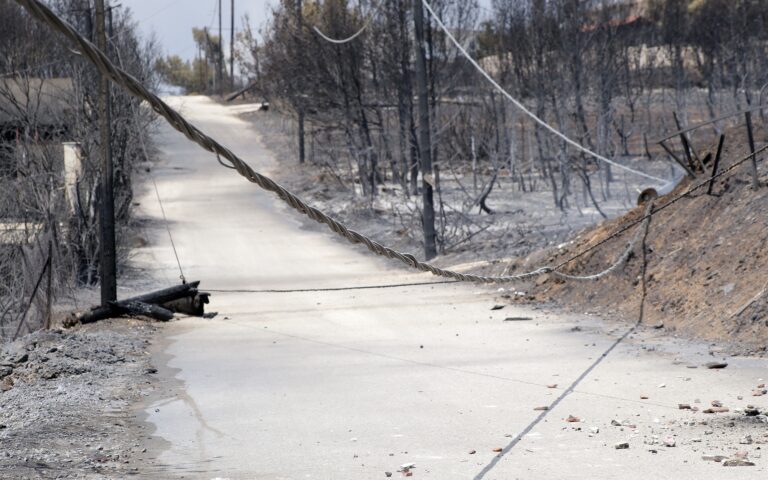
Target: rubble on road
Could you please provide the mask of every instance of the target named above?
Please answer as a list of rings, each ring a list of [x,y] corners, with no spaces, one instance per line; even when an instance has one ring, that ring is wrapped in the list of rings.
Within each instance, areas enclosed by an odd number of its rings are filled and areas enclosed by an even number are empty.
[[[114,478],[136,473],[137,465],[144,465],[146,461],[139,446],[144,433],[138,425],[125,421],[130,406],[149,388],[151,366],[148,359],[147,350],[154,326],[143,321],[122,319],[106,321],[69,330],[38,331],[3,346],[0,350],[0,425],[0,443],[3,447],[0,463],[3,478],[38,478],[42,470],[64,472],[62,478],[96,475],[102,478]]]

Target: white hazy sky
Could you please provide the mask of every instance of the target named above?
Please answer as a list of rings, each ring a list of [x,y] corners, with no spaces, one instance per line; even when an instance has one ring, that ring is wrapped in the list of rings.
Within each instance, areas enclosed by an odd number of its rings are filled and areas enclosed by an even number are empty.
[[[191,31],[193,27],[210,27],[214,33],[218,34],[218,16],[217,12],[219,0],[112,0],[113,4],[118,3],[124,7],[130,8],[143,33],[147,35],[151,32],[155,33],[165,53],[179,55],[184,58],[192,58],[196,52]],[[248,13],[251,19],[252,27],[258,28],[266,19],[270,10],[270,6],[275,0],[235,0],[235,28],[239,30],[243,14]],[[222,21],[225,49],[229,50],[231,0],[221,0],[223,15]]]
[[[217,9],[220,0],[111,0],[112,4],[119,4],[132,10],[141,30],[145,35],[155,32],[165,54],[176,54],[186,59],[192,58],[196,52],[191,32],[192,27],[211,27],[214,33],[218,33],[218,20]],[[235,0],[235,28],[239,30],[243,13],[249,13],[252,29],[257,30],[268,17],[271,7],[277,0]],[[221,0],[223,15],[223,26],[225,51],[229,50],[229,31],[231,0]],[[491,0],[480,0],[480,4],[485,7],[490,6]]]

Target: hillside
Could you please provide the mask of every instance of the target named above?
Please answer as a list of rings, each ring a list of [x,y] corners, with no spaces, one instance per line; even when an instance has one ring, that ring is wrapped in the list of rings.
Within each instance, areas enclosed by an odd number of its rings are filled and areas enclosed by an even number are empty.
[[[648,274],[648,293],[644,323],[698,338],[710,340],[733,340],[765,352],[768,333],[768,193],[765,164],[758,164],[762,187],[756,191],[752,189],[749,164],[744,164],[716,181],[712,196],[702,188],[654,216],[650,225],[647,244]],[[628,320],[636,320],[641,294],[639,278],[642,263],[639,245],[628,262],[617,271],[598,281],[584,282],[563,281],[547,276],[531,286],[529,299],[551,300],[574,309],[614,316],[618,314]],[[645,207],[638,207],[621,217],[584,231],[566,244],[533,255],[526,261],[528,265],[555,264],[601,241],[643,214]],[[563,272],[580,275],[594,273],[613,263],[625,248],[634,231],[630,231],[564,268]],[[746,147],[734,141],[724,149],[722,168],[726,168],[747,154]],[[675,191],[656,200],[655,205],[662,205],[689,188],[698,181],[685,180]]]

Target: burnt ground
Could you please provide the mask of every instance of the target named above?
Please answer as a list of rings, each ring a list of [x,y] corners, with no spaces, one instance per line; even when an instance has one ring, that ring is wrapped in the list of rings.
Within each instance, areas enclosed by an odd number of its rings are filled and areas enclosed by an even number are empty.
[[[0,357],[0,478],[80,478],[84,479],[121,478],[143,471],[144,453],[142,437],[150,433],[135,420],[134,407],[152,388],[154,370],[149,363],[148,345],[156,327],[142,320],[116,319],[67,330],[42,331],[28,335],[3,346]]]
[[[748,163],[715,182],[714,195],[706,195],[706,187],[653,217],[648,236],[648,293],[644,323],[662,327],[667,334],[729,344],[734,352],[764,354],[768,341],[768,199],[768,166],[758,163],[763,188],[753,191]],[[555,264],[599,242],[644,213],[642,207],[633,207],[643,183],[615,182],[611,198],[601,203],[610,220],[603,220],[587,202],[579,206],[579,195],[574,195],[573,208],[567,213],[553,209],[548,191],[521,194],[510,187],[505,191],[503,175],[489,202],[497,212],[493,216],[477,214],[465,215],[486,229],[435,259],[436,264],[489,274],[513,273]],[[419,252],[418,234],[402,221],[403,213],[393,206],[398,202],[386,200],[387,190],[371,204],[354,193],[354,183],[344,176],[321,165],[293,165],[292,132],[276,113],[243,113],[259,131],[265,144],[280,158],[289,158],[274,175],[291,189],[354,228],[398,249]],[[544,276],[533,282],[507,287],[499,300],[550,305],[568,311],[630,321],[637,320],[640,297],[640,257],[635,253],[623,267],[598,282],[565,282]],[[577,275],[597,272],[614,262],[634,234],[634,229],[566,267],[563,271]],[[744,126],[725,129],[726,140],[720,167],[721,171],[748,153]],[[457,172],[456,182],[463,181],[463,186],[446,182],[446,190],[461,190],[472,182],[465,173]],[[691,186],[687,178],[670,194],[655,201],[658,206]],[[655,163],[635,166],[661,175],[664,167]],[[706,148],[698,144],[700,157],[714,152],[716,145]],[[757,127],[758,144],[766,140],[762,124]]]
[[[648,294],[644,318],[646,324],[661,327],[669,333],[710,341],[731,343],[744,352],[764,354],[768,343],[768,217],[768,167],[758,163],[761,188],[753,190],[750,164],[745,164],[716,181],[712,195],[707,195],[706,188],[700,189],[654,216],[650,225],[647,246],[647,277]],[[637,319],[641,294],[640,283],[641,258],[637,248],[636,253],[623,268],[602,280],[594,282],[565,282],[545,277],[530,285],[527,298],[536,301],[553,301],[570,309],[594,313],[604,317],[620,316],[630,320]],[[641,206],[621,217],[582,232],[561,248],[548,249],[530,257],[519,265],[555,264],[603,240],[644,213]],[[564,268],[567,273],[581,274],[599,271],[618,257],[633,234],[631,229],[626,234]],[[748,153],[745,146],[733,142],[724,149],[724,169]],[[662,205],[701,180],[682,182],[673,193],[656,200],[655,205]]]

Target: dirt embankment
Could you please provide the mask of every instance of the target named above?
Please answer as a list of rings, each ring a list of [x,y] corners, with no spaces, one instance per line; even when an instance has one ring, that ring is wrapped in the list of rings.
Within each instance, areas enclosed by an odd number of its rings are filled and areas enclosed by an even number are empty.
[[[0,473],[1,478],[119,478],[142,472],[143,455],[140,438],[148,434],[133,419],[131,407],[150,390],[153,370],[150,366],[147,346],[155,327],[145,321],[121,319],[105,321],[69,330],[38,331],[3,346],[0,352]]]
[[[761,187],[753,191],[749,162],[716,181],[712,195],[708,195],[706,187],[653,216],[647,240],[647,277],[648,295],[643,323],[677,333],[711,341],[733,341],[756,353],[765,352],[768,341],[768,181],[766,165],[759,164]],[[620,315],[628,320],[637,320],[641,294],[640,281],[641,259],[639,245],[628,262],[616,272],[598,281],[588,282],[566,282],[545,276],[529,287],[527,299],[553,301],[573,309],[592,312],[606,317]],[[643,208],[637,208],[626,215],[583,232],[565,245],[542,252],[529,258],[526,264],[556,264],[601,241],[643,214]],[[635,233],[632,229],[622,236],[567,266],[563,271],[573,274],[587,274],[602,270],[619,256]],[[747,154],[742,144],[725,150],[722,168],[726,168]],[[656,200],[655,205],[661,206],[699,181],[684,181],[673,193]]]

